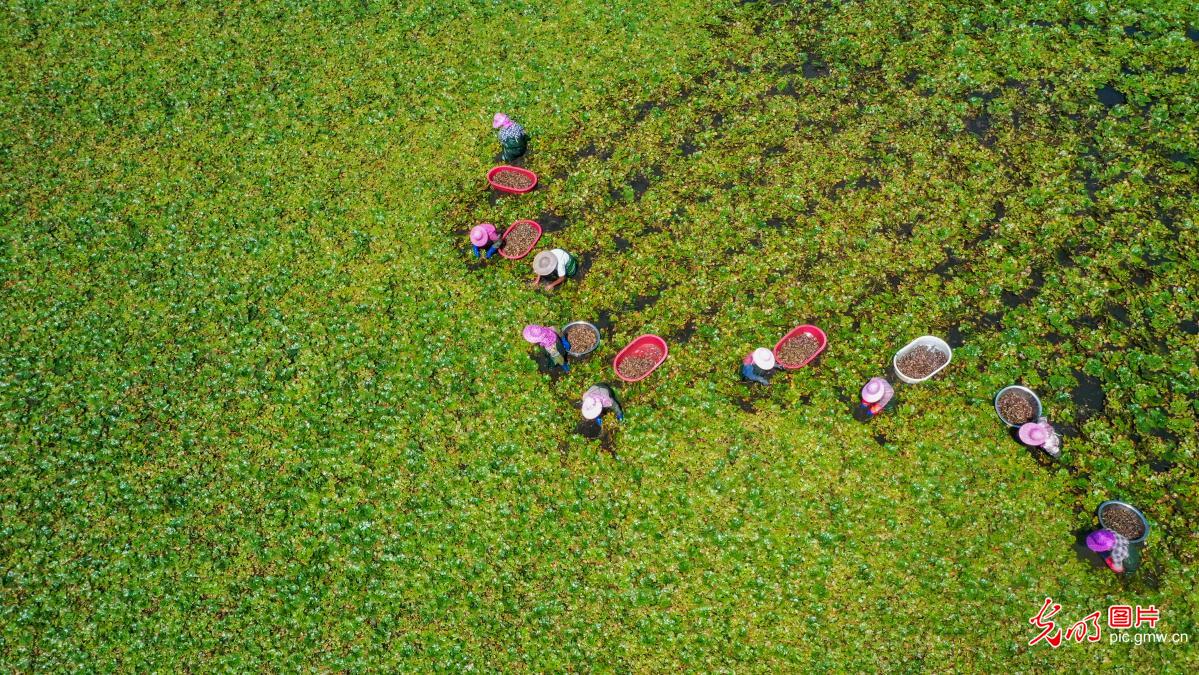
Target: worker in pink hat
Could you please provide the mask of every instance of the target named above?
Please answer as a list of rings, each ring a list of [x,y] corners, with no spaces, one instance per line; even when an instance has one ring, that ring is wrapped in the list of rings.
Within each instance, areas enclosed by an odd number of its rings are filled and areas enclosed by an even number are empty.
[[[1116,532],[1106,529],[1100,529],[1093,532],[1086,537],[1086,545],[1091,551],[1101,554],[1107,554],[1104,561],[1113,572],[1120,573],[1129,572],[1135,570],[1139,563],[1139,552],[1136,547],[1132,547],[1129,540]]]
[[[482,254],[487,260],[491,258],[503,244],[503,240],[492,223],[482,223],[472,228],[470,232],[470,239],[475,257],[479,258]]]
[[[876,415],[884,409],[894,396],[894,388],[882,377],[872,377],[863,387],[861,391],[861,405],[870,416]]]
[[[623,421],[623,412],[612,388],[603,382],[589,388],[583,395],[581,402],[581,409],[584,419],[595,422],[602,427],[602,415],[605,410],[612,410],[618,421]]]
[[[523,338],[531,344],[538,345],[545,349],[553,364],[562,368],[564,372],[569,372],[569,366],[566,362],[564,354],[569,351],[569,342],[552,327],[536,325],[527,325],[523,331]]]
[[[740,371],[741,377],[747,381],[769,386],[771,382],[766,377],[776,366],[775,358],[771,350],[764,348],[757,348],[743,359]]]
[[[529,138],[523,127],[503,113],[496,113],[493,118],[493,127],[497,132],[502,148],[501,158],[506,162],[520,157],[525,154]]]
[[[1060,438],[1046,418],[1042,417],[1036,422],[1027,422],[1018,429],[1018,435],[1022,443],[1035,447],[1039,447],[1055,458],[1060,455]]]

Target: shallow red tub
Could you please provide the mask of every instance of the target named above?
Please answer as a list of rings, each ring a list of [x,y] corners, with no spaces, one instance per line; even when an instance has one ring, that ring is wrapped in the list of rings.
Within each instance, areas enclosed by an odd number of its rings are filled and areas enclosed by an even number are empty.
[[[618,378],[626,382],[635,382],[645,378],[666,360],[668,353],[668,348],[666,343],[661,337],[650,334],[645,334],[636,338],[618,353],[613,361],[613,368]],[[620,365],[627,357],[647,355],[653,358],[655,352],[660,353],[654,365],[638,377],[629,378],[620,373]]]
[[[777,364],[785,369],[797,369],[806,365],[822,352],[825,348],[827,344],[827,336],[821,329],[813,325],[803,324],[795,327],[782,338],[778,341],[773,350]],[[782,345],[792,338],[801,333],[807,333],[813,336],[816,340],[818,344],[817,348],[814,353],[802,362],[797,364],[790,364],[784,363],[779,357],[779,351]]]
[[[517,255],[506,252],[502,247],[499,252],[502,257],[515,260],[520,259],[528,255],[535,247],[542,234],[542,228],[536,221],[522,219],[514,221],[510,227],[503,233],[504,238],[521,223],[526,223],[531,224],[536,231],[536,237],[526,250]]]
[[[507,165],[503,165],[492,168],[487,174],[487,179],[492,188],[502,192],[514,194],[521,194],[526,193],[534,189],[537,183],[537,176],[534,172],[518,167]],[[497,183],[493,178],[499,173],[505,171],[511,171],[522,175],[530,179],[531,183],[528,187],[519,189],[504,186]]]

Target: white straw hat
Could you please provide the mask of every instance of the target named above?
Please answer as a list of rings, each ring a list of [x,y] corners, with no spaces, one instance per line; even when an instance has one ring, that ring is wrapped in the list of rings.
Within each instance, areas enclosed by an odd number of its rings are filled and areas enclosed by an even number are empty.
[[[764,348],[758,348],[753,351],[752,356],[753,363],[758,367],[764,370],[772,370],[775,366],[775,359],[771,350]]]
[[[602,411],[603,406],[599,399],[593,396],[588,395],[583,397],[582,402],[582,414],[585,419],[592,420],[598,418]]]
[[[539,253],[533,259],[533,266],[534,272],[540,276],[545,276],[554,273],[557,267],[558,259],[552,251],[547,250]]]

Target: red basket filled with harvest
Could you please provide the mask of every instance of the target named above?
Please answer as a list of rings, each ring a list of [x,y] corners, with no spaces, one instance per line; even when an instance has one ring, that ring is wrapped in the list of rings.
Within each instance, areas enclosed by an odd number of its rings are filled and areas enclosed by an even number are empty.
[[[492,188],[504,192],[515,194],[522,194],[530,191],[536,186],[537,176],[534,172],[518,167],[506,165],[501,165],[490,170],[487,175],[487,179]]]
[[[636,338],[618,353],[612,362],[617,377],[626,382],[635,382],[645,378],[666,360],[668,353],[667,343],[660,337],[649,333]]]
[[[797,369],[806,365],[824,350],[827,344],[826,334],[819,328],[811,325],[804,324],[795,327],[782,338],[775,346],[773,351],[777,365],[785,369]]]
[[[504,243],[499,250],[500,255],[508,259],[520,259],[529,254],[542,236],[542,228],[536,221],[522,219],[514,222],[503,234]]]

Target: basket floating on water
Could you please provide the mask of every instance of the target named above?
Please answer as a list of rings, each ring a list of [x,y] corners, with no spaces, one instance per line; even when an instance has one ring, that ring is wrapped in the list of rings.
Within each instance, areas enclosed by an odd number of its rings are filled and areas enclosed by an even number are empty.
[[[487,179],[491,187],[499,191],[514,194],[522,194],[531,191],[537,185],[537,176],[534,172],[518,167],[507,165],[502,165],[493,168],[487,174]],[[517,174],[528,180],[529,184],[522,188],[511,187],[498,183],[496,178],[500,173],[509,172]]]
[[[506,250],[506,246],[499,249],[500,255],[505,258],[514,260],[523,258],[531,252],[536,245],[542,235],[542,227],[535,221],[522,219],[513,222],[511,226],[504,232],[503,237],[506,238],[516,229],[518,225],[525,224],[531,225],[535,231],[535,235],[531,243],[528,244],[527,248],[520,252],[510,252]]]
[[[1114,512],[1120,511],[1124,512],[1133,519],[1138,522],[1142,530],[1140,536],[1134,538],[1128,537],[1130,544],[1140,544],[1148,538],[1150,530],[1149,522],[1142,512],[1128,503],[1116,500],[1108,500],[1098,506],[1096,512],[1101,527],[1115,531],[1119,531],[1119,525],[1113,526]]]
[[[665,341],[657,335],[647,334],[638,337],[633,340],[617,354],[613,361],[614,371],[618,378],[626,382],[635,382],[644,379],[666,360],[668,353],[668,347]],[[632,365],[629,359],[643,359],[650,359],[654,363],[642,373],[629,376],[623,374],[621,368],[624,364]]]
[[[792,329],[775,345],[773,352],[777,364],[785,369],[797,369],[806,365],[822,352],[827,345],[827,337],[823,330],[815,326],[807,324],[801,324]],[[814,352],[800,362],[796,363],[785,363],[779,354],[783,345],[802,334],[809,334],[817,341],[817,346]]]
[[[1004,423],[1013,428],[1018,428],[1026,422],[1038,420],[1042,414],[1042,406],[1040,401],[1036,394],[1031,390],[1025,387],[1017,385],[1011,385],[1000,390],[996,395],[994,399],[994,404],[996,412],[999,417]],[[1022,422],[1016,422],[1006,419],[1000,407],[1000,401],[1007,394],[1013,392],[1018,393],[1031,405],[1032,411],[1032,415],[1030,419]]]
[[[920,383],[932,377],[945,368],[952,361],[952,350],[946,342],[940,338],[926,335],[916,338],[895,353],[893,360],[893,367],[898,378],[905,383],[912,384]],[[947,357],[945,362],[927,374],[922,377],[914,377],[904,374],[898,364],[902,357],[918,347],[927,347],[937,350]]]
[[[594,335],[595,340],[593,345],[588,349],[581,351],[576,351],[573,340],[571,343],[571,350],[568,352],[571,356],[578,357],[584,356],[596,350],[600,344],[601,338],[598,328],[589,322],[581,321],[575,321],[563,326],[562,333],[569,341],[572,329],[578,330],[580,328],[588,330]]]

